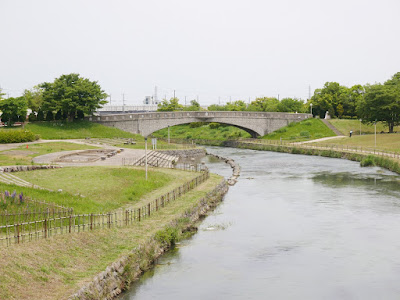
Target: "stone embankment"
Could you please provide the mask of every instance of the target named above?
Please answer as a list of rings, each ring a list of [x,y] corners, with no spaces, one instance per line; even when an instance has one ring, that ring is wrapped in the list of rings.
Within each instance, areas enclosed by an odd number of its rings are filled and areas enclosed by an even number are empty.
[[[106,270],[97,275],[91,282],[82,288],[76,293],[69,298],[70,300],[81,299],[111,299],[120,294],[123,290],[127,289],[132,282],[138,279],[143,272],[151,268],[156,260],[160,256],[169,249],[168,245],[162,244],[153,237],[149,240],[137,248],[133,249],[129,255],[124,256],[106,268]],[[187,231],[192,231],[195,224],[211,210],[216,207],[228,190],[228,186],[225,180],[224,180],[199,201],[198,205],[164,228],[173,227],[178,228],[183,233]],[[182,225],[182,220],[189,220]]]
[[[227,158],[217,155],[211,153],[207,153],[207,154],[216,158],[223,161],[231,166],[232,170],[232,175],[228,180],[227,178],[227,183],[232,186],[235,185],[238,180],[238,178],[240,175],[240,165],[236,163],[233,159],[229,158]]]
[[[197,157],[201,157],[206,155],[206,150],[204,149],[184,149],[180,150],[160,150],[160,152],[173,156],[177,156],[181,158],[188,158]]]

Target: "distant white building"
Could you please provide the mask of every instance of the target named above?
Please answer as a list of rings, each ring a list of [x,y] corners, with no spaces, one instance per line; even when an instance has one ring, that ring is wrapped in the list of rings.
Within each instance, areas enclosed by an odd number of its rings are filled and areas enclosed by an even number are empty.
[[[158,105],[159,103],[159,101],[152,96],[145,96],[145,98],[143,102],[146,105]]]

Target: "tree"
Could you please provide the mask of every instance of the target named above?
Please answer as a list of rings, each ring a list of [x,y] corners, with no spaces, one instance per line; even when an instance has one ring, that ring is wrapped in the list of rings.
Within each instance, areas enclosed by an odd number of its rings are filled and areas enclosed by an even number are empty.
[[[277,112],[278,108],[279,100],[276,98],[262,97],[264,98],[256,98],[256,100],[252,101],[246,110],[251,111],[258,111],[273,112]]]
[[[300,113],[305,111],[304,101],[300,99],[287,98],[283,98],[278,104],[277,107],[277,111],[280,112],[298,112]]]
[[[179,103],[179,99],[175,97],[176,98],[172,98],[169,100],[165,99],[160,103],[158,105],[158,111],[176,111],[184,109],[182,108],[184,107],[180,104]]]
[[[107,95],[96,81],[91,81],[88,79],[80,77],[79,74],[71,73],[73,74],[63,75],[55,79],[53,83],[42,83],[39,87],[43,89],[43,102],[42,109],[47,112],[49,111],[54,112],[60,110],[67,115],[69,121],[73,121],[78,111],[81,111],[86,114],[91,114],[103,105],[107,103],[106,99]]]
[[[247,108],[247,106],[245,102],[241,100],[237,100],[233,102],[228,102],[226,105],[227,110],[230,111],[245,111]]]
[[[396,73],[391,79],[382,84],[365,85],[365,92],[363,100],[359,104],[357,109],[358,115],[363,121],[365,123],[372,123],[376,121],[380,121],[385,122],[389,129],[389,133],[393,133],[394,126],[400,125],[400,73]]]
[[[27,89],[25,90],[23,95],[27,102],[27,104],[28,108],[37,113],[41,108],[43,104],[43,89],[38,85],[33,87],[33,88],[29,90]]]
[[[19,97],[17,98],[10,98],[3,100],[0,101],[0,110],[2,113],[1,117],[3,121],[8,123],[8,126],[10,126],[15,122],[20,121],[24,122],[27,114],[27,105],[26,101],[24,97]]]
[[[191,100],[190,102],[190,106],[186,107],[185,106],[183,110],[188,111],[198,111],[202,108],[200,108],[200,104],[195,100]]]
[[[212,104],[213,105],[209,105],[207,109],[210,111],[226,111],[227,109],[228,108],[224,105]]]

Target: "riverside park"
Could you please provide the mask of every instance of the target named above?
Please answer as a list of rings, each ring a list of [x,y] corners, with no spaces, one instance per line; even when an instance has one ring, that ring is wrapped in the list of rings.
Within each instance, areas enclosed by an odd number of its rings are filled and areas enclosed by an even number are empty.
[[[0,130],[2,135],[33,133],[35,141],[0,144],[1,230],[1,299],[99,299],[105,297],[156,297],[166,291],[156,283],[168,280],[171,296],[177,283],[164,274],[168,265],[179,270],[184,278],[185,268],[196,258],[180,259],[178,253],[197,246],[196,259],[203,259],[201,252],[215,250],[222,257],[235,257],[230,251],[255,247],[263,249],[256,257],[245,250],[239,252],[256,263],[258,255],[271,256],[274,267],[280,265],[278,257],[284,254],[295,260],[299,247],[314,251],[318,248],[315,244],[308,245],[300,239],[312,239],[314,234],[324,241],[326,232],[309,232],[313,222],[329,227],[342,218],[340,211],[349,209],[359,213],[358,221],[368,227],[377,225],[363,217],[383,218],[389,213],[391,220],[396,211],[394,202],[400,189],[396,174],[399,170],[400,140],[397,133],[380,133],[384,127],[379,122],[376,135],[374,125],[360,124],[358,120],[323,120],[309,117],[275,130],[263,138],[251,139],[247,132],[236,127],[203,122],[195,125],[176,125],[154,132],[152,138],[146,139],[142,136],[88,121],[69,122],[33,122]],[[296,206],[303,202],[305,208],[318,211],[318,217],[307,218],[308,211],[297,211],[298,224],[293,224],[293,216],[284,209],[287,201]],[[287,185],[289,178],[278,183],[276,176],[288,168],[292,171],[289,188],[280,187],[281,191],[292,191],[289,196],[277,195],[272,185]],[[292,179],[311,173],[308,184],[318,190],[294,199],[292,193],[300,193],[299,179]],[[217,277],[219,268],[209,252],[203,260],[208,267],[192,266],[199,276],[212,266]],[[240,238],[242,244],[232,245],[232,234],[242,234],[240,228],[247,228],[248,239]],[[276,226],[283,226],[271,214],[271,209],[289,221],[281,233]],[[350,187],[351,195],[346,201],[326,192],[332,189],[339,194]],[[302,284],[297,292],[307,296],[307,283],[295,278],[286,278]],[[374,199],[363,199],[360,192],[374,189]],[[239,277],[228,280],[232,293],[239,293],[234,286]],[[268,186],[269,194],[253,194],[263,185]],[[225,271],[235,275],[235,264],[232,260]],[[216,238],[229,249],[216,250]],[[266,169],[277,173],[264,182]],[[375,230],[386,230],[381,221],[379,226],[367,234],[378,234]],[[309,165],[305,174],[293,172],[305,167],[303,160]],[[284,263],[280,268],[296,268],[294,263]],[[263,225],[253,229],[253,217]],[[238,208],[239,214],[229,211],[230,204]],[[271,287],[269,296],[278,296],[277,291]],[[352,234],[357,234],[357,225],[352,224]],[[255,241],[253,236],[257,231],[261,240]],[[194,139],[182,138],[182,134],[192,135]],[[347,134],[351,129],[354,133],[351,139]],[[349,254],[341,253],[346,262]],[[363,243],[372,243],[367,236]],[[303,229],[290,228],[299,224]],[[332,215],[332,205],[338,206]],[[334,245],[328,251],[338,251]],[[153,146],[152,140],[157,139],[157,146]],[[276,208],[279,197],[284,197]],[[190,280],[180,277],[179,282]],[[244,290],[251,288],[244,283]]]

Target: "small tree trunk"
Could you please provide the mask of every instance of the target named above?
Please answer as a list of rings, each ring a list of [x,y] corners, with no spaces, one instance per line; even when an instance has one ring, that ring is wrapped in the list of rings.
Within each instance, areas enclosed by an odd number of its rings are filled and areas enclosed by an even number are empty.
[[[75,116],[75,112],[70,112],[68,115],[68,120],[69,122],[73,122]]]
[[[389,125],[389,133],[393,133],[394,131],[394,124],[392,123],[387,124]]]

